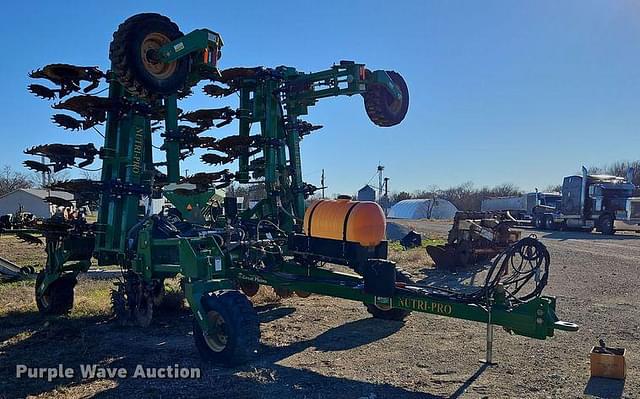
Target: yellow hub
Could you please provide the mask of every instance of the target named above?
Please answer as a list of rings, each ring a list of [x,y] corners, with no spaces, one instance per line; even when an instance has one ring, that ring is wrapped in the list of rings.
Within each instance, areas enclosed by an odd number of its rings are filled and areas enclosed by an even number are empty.
[[[163,46],[171,42],[169,38],[163,34],[157,32],[148,34],[144,39],[141,46],[141,57],[145,69],[157,79],[161,80],[170,77],[175,71],[177,67],[177,62],[175,61],[167,63],[155,60],[150,57],[153,53],[158,51]]]

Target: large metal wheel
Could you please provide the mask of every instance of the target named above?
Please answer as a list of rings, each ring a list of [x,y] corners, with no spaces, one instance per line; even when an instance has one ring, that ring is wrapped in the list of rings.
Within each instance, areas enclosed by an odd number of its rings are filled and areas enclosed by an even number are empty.
[[[251,303],[244,294],[235,290],[226,290],[208,294],[201,299],[205,311],[206,331],[201,328],[197,320],[193,321],[193,333],[196,346],[203,360],[228,366],[234,366],[248,362],[256,356],[258,350],[260,334],[259,321],[257,314]]]
[[[407,85],[401,75],[394,71],[386,71],[389,76],[401,92],[402,96],[399,100],[390,94],[385,86],[377,84],[371,85],[363,95],[365,107],[368,116],[373,123],[382,127],[389,127],[399,124],[404,118],[408,110],[409,100],[409,93]]]
[[[177,25],[168,18],[159,14],[149,13],[134,15],[122,23],[114,34],[110,47],[110,59],[112,63],[112,70],[118,80],[128,92],[142,98],[155,99],[185,91],[189,69],[189,60],[187,56],[168,63],[161,62],[158,58],[158,50],[163,46],[183,36]]]
[[[374,318],[386,320],[402,321],[412,312],[407,310],[395,308],[383,308],[378,306],[374,304],[366,304],[367,310]],[[407,272],[400,268],[396,268],[396,281],[399,282],[410,284],[414,283],[412,276]]]
[[[39,311],[44,314],[51,315],[61,315],[67,313],[72,309],[74,300],[74,288],[77,282],[76,278],[71,274],[62,276],[58,279],[50,284],[44,291],[40,292],[38,289],[44,281],[45,277],[45,273],[43,269],[36,277],[35,292],[36,303]]]

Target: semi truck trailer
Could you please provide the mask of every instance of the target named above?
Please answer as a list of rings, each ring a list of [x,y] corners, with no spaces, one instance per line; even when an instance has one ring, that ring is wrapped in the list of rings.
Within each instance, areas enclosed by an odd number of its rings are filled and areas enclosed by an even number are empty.
[[[595,229],[603,234],[612,235],[617,231],[627,230],[634,231],[640,231],[640,197],[635,197],[636,186],[628,180],[622,177],[607,175],[590,175],[585,167],[582,167],[582,175],[567,176],[563,180],[561,199],[558,206],[553,207],[540,204],[535,206],[533,210],[533,221],[536,228],[549,230],[562,229],[572,229],[590,231]]]
[[[481,201],[481,212],[501,212],[508,211],[511,216],[524,224],[531,224],[533,221],[533,209],[539,205],[555,208],[561,199],[561,195],[557,193],[530,192],[519,196],[497,197],[485,199]]]

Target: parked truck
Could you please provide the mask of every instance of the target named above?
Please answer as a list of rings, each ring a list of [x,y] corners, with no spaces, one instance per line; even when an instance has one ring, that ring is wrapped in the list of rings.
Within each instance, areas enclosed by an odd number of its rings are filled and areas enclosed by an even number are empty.
[[[560,193],[551,193],[531,192],[519,196],[497,197],[485,199],[481,201],[481,212],[503,212],[508,211],[511,216],[523,224],[527,225],[533,223],[533,209],[539,205],[555,208],[561,199]]]
[[[536,228],[551,230],[560,229],[574,229],[588,231],[595,229],[603,234],[612,235],[618,230],[640,231],[640,197],[634,197],[636,186],[626,178],[608,175],[588,175],[587,168],[582,167],[582,174],[564,177],[559,205],[555,207],[541,205],[535,206],[533,210],[533,220]]]

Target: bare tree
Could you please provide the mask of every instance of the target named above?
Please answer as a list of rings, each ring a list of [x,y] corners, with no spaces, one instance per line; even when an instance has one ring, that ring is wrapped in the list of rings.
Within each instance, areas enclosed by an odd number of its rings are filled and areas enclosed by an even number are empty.
[[[417,190],[412,193],[404,192],[395,192],[390,195],[391,204],[393,204],[401,200],[414,198],[421,199],[426,199],[441,198],[450,201],[460,210],[479,210],[483,199],[494,197],[515,196],[523,194],[521,190],[513,184],[508,183],[492,187],[475,188],[472,182],[467,182],[462,184],[444,189],[438,189],[437,186],[431,186],[425,190]]]
[[[403,191],[399,192],[393,192],[389,194],[389,199],[391,204],[394,204],[400,201],[407,199],[415,198],[419,198],[420,197],[416,197],[410,193]]]
[[[63,170],[58,172],[47,174],[43,177],[41,173],[31,173],[30,175],[26,175],[30,182],[30,187],[42,188],[46,188],[50,184],[71,179],[68,170]]]
[[[29,175],[15,171],[9,166],[5,164],[0,172],[0,195],[4,195],[17,189],[25,188],[29,188],[33,187],[33,183]]]
[[[561,192],[562,186],[561,184],[552,184],[547,186],[541,191],[548,193],[556,193]]]
[[[630,168],[632,177],[631,182],[635,184],[636,186],[640,186],[640,163],[639,159],[634,161],[616,161],[610,164],[602,166],[591,166],[587,168],[589,174],[605,174],[617,176],[622,177],[627,177],[627,174]]]
[[[265,185],[262,183],[254,183],[256,184],[238,185],[232,185],[232,195],[237,197],[243,197],[243,200],[245,209],[249,207],[251,201],[257,201],[268,197],[267,196]]]

